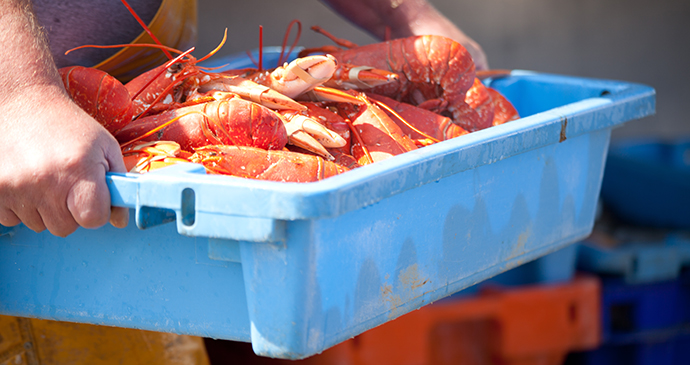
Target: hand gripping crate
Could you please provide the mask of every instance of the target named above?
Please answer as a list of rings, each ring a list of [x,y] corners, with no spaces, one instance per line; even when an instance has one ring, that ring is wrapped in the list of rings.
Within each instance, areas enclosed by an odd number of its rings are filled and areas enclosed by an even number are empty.
[[[523,119],[417,150],[316,183],[302,184],[257,181],[204,174],[200,165],[179,165],[143,175],[111,174],[107,177],[114,205],[132,208],[132,222],[128,228],[81,229],[67,238],[35,233],[22,226],[3,230],[0,239],[0,314],[146,329],[250,342],[258,355],[293,359],[307,357],[422,306],[586,237],[591,232],[611,129],[624,122],[653,114],[655,106],[655,90],[644,85],[515,71],[512,76],[490,83],[514,102]]]

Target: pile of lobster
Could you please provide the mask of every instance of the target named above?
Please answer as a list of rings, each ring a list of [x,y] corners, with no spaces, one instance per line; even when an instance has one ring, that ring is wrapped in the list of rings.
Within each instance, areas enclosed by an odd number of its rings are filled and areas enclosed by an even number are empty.
[[[64,68],[60,71],[66,88],[75,102],[102,124],[120,142],[128,171],[142,172],[179,162],[203,163],[208,172],[247,178],[295,182],[316,181],[409,151],[519,118],[509,101],[494,90],[485,87],[478,78],[470,55],[460,44],[441,36],[418,36],[348,49],[329,47],[317,50],[305,50],[292,62],[279,61],[282,66],[269,70],[259,68],[217,72],[199,66],[199,60],[190,55],[192,50],[182,52],[160,45],[149,45],[180,55],[124,84],[100,70],[78,66]],[[343,47],[344,41],[336,40]]]

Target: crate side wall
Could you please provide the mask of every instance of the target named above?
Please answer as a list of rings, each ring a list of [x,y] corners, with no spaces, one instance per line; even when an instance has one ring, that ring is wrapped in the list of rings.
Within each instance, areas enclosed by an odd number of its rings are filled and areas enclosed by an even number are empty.
[[[55,237],[46,232],[37,234],[23,226],[17,227],[12,234],[0,237],[0,314],[122,327],[249,341],[249,324],[241,264],[208,259],[208,239],[179,236],[173,223],[140,231],[131,220],[127,228],[120,230],[109,226],[94,230],[81,229],[66,238]]]
[[[299,227],[287,228],[298,230],[299,241],[286,241],[287,249],[280,258],[288,263],[294,258],[304,276],[292,286],[276,285],[261,291],[266,295],[255,295],[250,312],[252,324],[261,335],[253,345],[256,352],[265,356],[295,358],[308,356],[415,309],[585,237],[592,228],[610,129],[584,135],[474,169],[460,173],[383,200],[373,205],[335,218],[316,220],[311,224],[296,223]],[[271,310],[293,314],[297,317],[261,316]],[[245,280],[266,284],[268,276],[251,278],[246,271]],[[276,308],[278,298],[290,304],[290,308]],[[298,331],[290,339],[283,335],[291,329]],[[266,249],[259,244],[256,249],[265,253]],[[266,262],[274,266],[277,259]]]

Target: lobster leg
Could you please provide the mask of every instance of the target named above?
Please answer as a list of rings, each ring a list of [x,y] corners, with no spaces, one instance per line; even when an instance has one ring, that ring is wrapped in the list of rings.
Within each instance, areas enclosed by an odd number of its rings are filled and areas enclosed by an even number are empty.
[[[358,89],[362,90],[371,88],[396,82],[400,78],[397,74],[389,71],[378,69],[368,66],[357,66],[350,64],[339,64],[330,80],[323,84],[325,86],[343,89]]]

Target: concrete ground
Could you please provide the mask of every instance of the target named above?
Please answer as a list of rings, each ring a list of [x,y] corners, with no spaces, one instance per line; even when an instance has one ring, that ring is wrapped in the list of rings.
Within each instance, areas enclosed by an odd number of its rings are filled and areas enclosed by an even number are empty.
[[[614,138],[656,136],[664,138],[690,137],[690,123],[685,108],[690,98],[690,72],[687,67],[690,56],[690,2],[667,0],[652,2],[644,0],[489,0],[477,1],[429,0],[440,10],[483,46],[492,68],[526,69],[542,72],[644,83],[655,88],[657,92],[657,115],[628,123],[614,131]],[[298,18],[303,24],[303,32],[299,44],[305,46],[316,46],[330,43],[324,37],[309,30],[310,26],[318,24],[335,34],[361,44],[371,43],[375,40],[338,16],[320,2],[311,0],[293,0],[275,1],[261,0],[243,1],[199,0],[199,39],[197,53],[201,54],[214,48],[222,37],[223,30],[228,27],[229,41],[220,54],[240,52],[258,47],[258,27],[264,25],[264,45],[281,45],[288,22]]]

